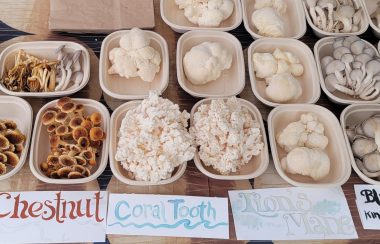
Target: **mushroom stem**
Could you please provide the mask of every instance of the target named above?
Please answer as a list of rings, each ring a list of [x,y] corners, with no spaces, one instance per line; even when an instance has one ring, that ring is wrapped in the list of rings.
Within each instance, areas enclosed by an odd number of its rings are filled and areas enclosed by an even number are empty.
[[[346,94],[349,95],[354,96],[355,94],[356,93],[352,90],[346,87],[339,84],[335,84],[334,87],[341,92]]]
[[[327,26],[326,20],[326,16],[322,8],[318,6],[316,6],[315,9],[316,13],[320,16],[321,25],[321,29],[324,30],[326,30]]]

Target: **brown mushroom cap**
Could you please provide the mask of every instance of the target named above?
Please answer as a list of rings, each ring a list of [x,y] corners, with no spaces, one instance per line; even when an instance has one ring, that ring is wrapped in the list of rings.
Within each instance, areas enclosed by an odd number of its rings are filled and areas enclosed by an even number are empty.
[[[59,157],[55,155],[49,155],[47,158],[47,163],[50,165],[54,166],[58,164],[59,162]]]
[[[70,127],[74,129],[75,128],[81,126],[81,125],[84,120],[83,118],[78,116],[79,117],[75,117],[70,120],[69,125]]]
[[[59,112],[56,116],[55,121],[58,123],[64,124],[68,118],[68,115],[67,114],[63,112]]]
[[[13,130],[17,129],[17,125],[14,121],[10,120],[5,120],[4,123],[7,128],[8,129]]]
[[[7,151],[14,152],[15,152],[15,145],[14,144],[10,144],[8,149],[7,150]]]
[[[70,172],[72,172],[71,167],[64,167],[60,168],[57,172],[58,176],[61,178],[67,178]]]
[[[46,111],[43,115],[41,119],[43,125],[49,125],[55,122],[56,117],[57,113],[57,112],[49,110],[47,111]]]
[[[93,126],[93,125],[92,121],[88,120],[83,120],[83,122],[81,124],[82,128],[83,126],[87,131],[91,131],[90,130]]]
[[[75,179],[84,178],[84,175],[78,172],[77,172],[73,171],[75,172],[70,172],[67,177],[67,178],[71,179]]]
[[[0,121],[0,132],[7,130],[7,128],[4,122],[2,121]]]
[[[9,140],[4,136],[0,134],[0,150],[5,150],[9,148],[10,144]]]
[[[47,132],[50,133],[54,133],[56,129],[56,126],[53,124],[49,125],[47,128]]]
[[[49,168],[49,166],[47,162],[42,162],[40,165],[40,169],[44,172],[46,172]]]
[[[15,152],[17,153],[21,153],[23,151],[24,147],[24,145],[22,144],[16,144],[15,147]]]
[[[76,155],[80,153],[82,150],[79,146],[73,144],[69,144],[69,150]]]
[[[51,171],[53,172],[49,172],[48,171],[47,176],[54,179],[59,179],[59,175],[58,175],[57,171]]]
[[[71,102],[72,103],[68,103],[64,104],[61,108],[61,111],[68,114],[69,113],[70,113],[74,112],[75,108],[75,104]]]
[[[86,137],[80,137],[77,142],[79,146],[79,147],[84,148],[86,148],[90,146],[90,142],[88,138]]]
[[[90,119],[93,123],[95,125],[99,125],[101,123],[102,119],[102,117],[100,113],[96,112],[95,112],[91,114]]]
[[[76,164],[76,159],[68,155],[63,155],[59,156],[59,164],[63,166],[63,167],[67,166],[71,166]]]
[[[82,152],[81,151],[80,156],[81,156],[87,160],[93,159],[92,158],[93,156],[93,152],[89,150],[86,150]]]
[[[4,153],[0,153],[0,163],[6,163],[7,161],[7,157]]]
[[[7,162],[6,162],[7,164],[13,166],[11,167],[15,167],[18,164],[20,159],[19,159],[18,155],[12,152],[8,151],[4,152],[4,153],[7,157]]]
[[[63,136],[69,133],[69,128],[65,125],[60,125],[60,126],[56,128],[55,132],[57,136]]]
[[[15,144],[20,144],[24,142],[26,138],[20,131],[16,129],[17,130],[8,130],[4,135],[9,141],[10,143]]]
[[[102,128],[98,127],[93,127],[92,129],[91,127],[90,134],[90,140],[95,141],[99,141],[104,139],[104,130],[103,132]]]
[[[88,132],[87,131],[84,127],[80,126],[80,127],[75,128],[72,133],[73,139],[76,141],[78,141],[80,137],[86,137],[88,136]]]
[[[56,135],[50,135],[49,137],[49,141],[51,148],[57,148],[59,145],[61,141],[60,137]]]
[[[78,165],[86,165],[87,163],[86,159],[81,156],[75,156],[75,160],[76,159]]]
[[[76,104],[75,109],[75,111],[73,112],[80,114],[84,111],[84,105],[82,104]]]
[[[6,165],[4,163],[0,163],[0,175],[4,175],[7,171]]]
[[[61,109],[66,103],[71,103],[72,101],[72,99],[68,97],[64,97],[60,98],[57,102],[57,106]]]

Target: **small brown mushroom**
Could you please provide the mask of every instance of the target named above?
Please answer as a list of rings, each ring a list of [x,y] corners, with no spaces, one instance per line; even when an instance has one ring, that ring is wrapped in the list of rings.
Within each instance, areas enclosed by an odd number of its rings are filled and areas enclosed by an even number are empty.
[[[89,130],[94,126],[92,122],[93,121],[88,120],[84,120],[81,124],[82,128],[83,126],[87,131],[91,131]]]
[[[72,171],[70,167],[63,167],[61,168],[57,171],[57,175],[61,178],[67,178],[70,172],[71,173]]]
[[[67,114],[73,113],[75,109],[75,104],[71,102],[72,103],[68,103],[64,104],[61,108],[61,111]]]
[[[51,148],[54,149],[58,148],[60,146],[64,146],[68,143],[63,141],[62,141],[60,137],[56,135],[53,134],[49,136],[49,140]]]
[[[88,136],[88,132],[87,131],[84,127],[80,126],[80,127],[75,128],[72,133],[73,139],[76,141],[78,141],[80,137],[86,137]]]
[[[4,136],[0,134],[0,150],[7,150],[9,148],[10,144],[9,140]]]
[[[51,125],[56,122],[56,118],[57,112],[51,110],[47,110],[49,111],[46,111],[43,115],[41,119],[43,125]]]
[[[76,159],[78,165],[86,166],[85,165],[87,164],[87,160],[81,156],[77,156],[73,157]]]
[[[47,164],[51,166],[55,166],[58,165],[59,161],[59,157],[55,155],[49,155],[47,158]]]
[[[63,167],[68,166],[72,166],[76,164],[76,162],[75,158],[72,157],[68,155],[63,155],[59,156],[59,164],[63,166]]]
[[[76,179],[83,178],[84,176],[84,175],[78,172],[74,171],[75,172],[70,172],[67,176],[67,178],[72,179]]]
[[[4,153],[0,153],[0,163],[6,163],[7,161],[7,157]]]
[[[26,138],[20,131],[16,129],[17,130],[9,130],[6,132],[5,132],[4,136],[8,139],[10,143],[15,144],[20,144],[24,142]]]
[[[59,136],[64,136],[70,133],[69,130],[68,126],[64,125],[61,125],[57,127],[55,131],[56,135]]]
[[[64,97],[60,98],[57,102],[57,107],[61,109],[62,109],[62,108],[66,103],[70,103],[72,102],[71,98],[67,97]]]
[[[66,124],[68,120],[69,116],[67,114],[63,112],[58,112],[60,113],[57,113],[55,120],[58,123],[62,124]]]
[[[12,152],[8,151],[7,151],[3,153],[7,156],[7,160],[6,162],[7,164],[13,166],[11,167],[15,167],[18,164],[20,159],[19,159],[18,155]]]
[[[17,125],[14,121],[10,120],[5,120],[4,123],[7,128],[8,129],[13,130],[17,129]]]
[[[75,117],[70,120],[69,124],[70,128],[72,128],[73,129],[78,127],[81,126],[82,122],[84,121],[83,118],[78,116],[79,117]]]
[[[44,172],[46,172],[49,168],[49,166],[47,162],[42,162],[40,165],[40,169]]]
[[[90,134],[90,140],[93,141],[99,141],[104,139],[105,135],[104,134],[104,130],[103,132],[102,128],[98,127],[93,127],[92,129],[91,127]]]
[[[86,137],[80,137],[77,142],[79,146],[79,147],[84,148],[86,148],[90,146],[90,142],[88,138]]]
[[[91,114],[90,119],[92,123],[96,126],[100,124],[102,120],[101,114],[97,112],[95,112]]]
[[[15,147],[15,152],[17,153],[21,153],[24,148],[24,146],[21,142],[21,144],[16,144]]]
[[[76,104],[74,112],[77,116],[82,117],[83,117],[84,105],[82,104]]]
[[[7,171],[6,165],[4,163],[0,163],[0,175],[4,175]]]
[[[55,133],[56,127],[56,125],[52,124],[47,127],[47,131],[50,135],[50,133]]]

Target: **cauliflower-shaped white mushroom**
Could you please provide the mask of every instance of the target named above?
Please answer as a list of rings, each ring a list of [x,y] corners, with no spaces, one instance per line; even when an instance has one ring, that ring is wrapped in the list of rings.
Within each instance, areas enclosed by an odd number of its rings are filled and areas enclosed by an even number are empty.
[[[178,105],[173,103],[167,99],[163,99],[154,93],[150,93],[149,98],[145,99],[136,108],[128,110],[122,122],[118,135],[119,139],[115,159],[120,162],[124,169],[132,173],[136,180],[155,182],[170,178],[175,168],[188,161],[194,157],[195,149],[192,136],[188,132],[186,128],[188,124],[189,115],[186,111],[180,112]]]
[[[183,66],[187,79],[192,83],[196,85],[201,85],[217,79],[221,76],[223,70],[229,69],[232,64],[232,54],[224,47],[220,43],[214,42],[204,42],[196,46],[192,47],[190,51],[186,53],[183,59]]]
[[[194,115],[192,127],[190,129],[190,133],[194,136],[197,146],[199,146],[199,157],[206,166],[211,166],[219,172],[225,175],[236,171],[242,166],[248,163],[253,156],[259,155],[263,149],[264,145],[262,141],[260,126],[252,117],[249,111],[239,103],[235,96],[224,101],[224,99],[213,99],[210,104],[202,104],[197,110]]]
[[[254,71],[255,69],[255,73],[256,77],[261,78],[267,78],[272,76],[277,73],[278,66],[277,62],[273,55],[269,53],[255,53],[252,55],[253,67]]]
[[[282,103],[287,102],[291,100],[298,99],[302,94],[302,88],[299,82],[294,76],[289,73],[281,73],[274,75],[270,80],[269,84],[266,88],[265,93],[266,91],[266,94],[270,100],[278,103]]]
[[[254,9],[259,9],[267,7],[271,7],[273,8],[281,14],[283,14],[286,12],[287,8],[287,7],[286,3],[282,0],[256,0],[255,2]]]
[[[270,37],[280,37],[284,36],[285,32],[285,26],[283,21],[281,17],[278,12],[274,9],[270,7],[266,7],[254,11],[252,15],[251,20],[253,24],[257,29],[260,35]]]

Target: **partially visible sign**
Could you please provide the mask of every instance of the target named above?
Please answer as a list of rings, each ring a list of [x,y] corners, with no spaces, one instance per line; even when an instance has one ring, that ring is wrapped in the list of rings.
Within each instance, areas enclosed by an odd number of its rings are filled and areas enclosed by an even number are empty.
[[[0,193],[0,243],[53,243],[58,242],[62,243],[73,242],[105,242],[106,219],[107,203],[107,192],[93,192],[89,191],[81,192],[57,192],[48,191],[44,192],[4,192]]]
[[[299,240],[322,239],[352,239],[357,238],[357,234],[345,196],[341,188],[310,188],[293,187],[289,188],[276,188],[255,190],[229,191],[229,195],[234,219],[236,233],[238,240]]]
[[[380,186],[370,185],[355,185],[356,202],[361,221],[364,229],[368,229],[379,230],[380,228]]]
[[[107,234],[162,236],[189,237],[214,238],[229,239],[228,213],[228,198],[222,198],[198,197],[185,196],[163,195],[123,194],[110,194],[107,221]]]

